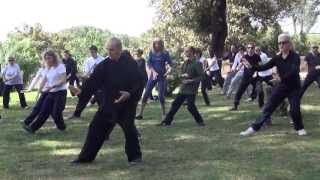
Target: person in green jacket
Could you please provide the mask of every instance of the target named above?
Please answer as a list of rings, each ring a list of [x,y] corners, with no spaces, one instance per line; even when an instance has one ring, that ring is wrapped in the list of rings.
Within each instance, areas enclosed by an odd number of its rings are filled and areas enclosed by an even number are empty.
[[[205,126],[203,119],[198,110],[195,104],[195,100],[196,96],[199,86],[199,84],[204,75],[204,72],[201,63],[197,61],[195,57],[196,49],[192,46],[186,48],[184,53],[186,57],[181,69],[181,75],[182,83],[180,87],[180,90],[177,96],[174,100],[171,106],[170,110],[166,115],[162,122],[158,126],[170,126],[176,113],[185,101],[187,101],[187,109],[192,115],[199,126]]]

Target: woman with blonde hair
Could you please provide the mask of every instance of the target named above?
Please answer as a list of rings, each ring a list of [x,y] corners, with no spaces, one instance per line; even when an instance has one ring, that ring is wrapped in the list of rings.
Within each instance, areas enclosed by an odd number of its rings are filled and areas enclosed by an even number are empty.
[[[159,96],[159,100],[161,105],[162,119],[165,115],[165,91],[166,85],[165,87],[166,76],[170,73],[171,69],[172,61],[170,57],[169,52],[165,50],[164,44],[163,40],[162,40],[158,38],[154,40],[152,45],[152,49],[149,53],[148,62],[147,61],[147,66],[150,71],[146,87],[145,92],[142,98],[142,101],[140,111],[136,118],[139,119],[143,119],[143,114],[147,101],[151,94],[153,89],[157,84],[158,86]],[[165,68],[168,67],[170,68]]]
[[[42,127],[42,126],[46,121],[49,117],[51,115],[58,129],[62,131],[66,129],[62,114],[65,107],[66,102],[67,90],[66,75],[66,71],[65,64],[61,63],[54,51],[48,50],[43,55],[44,60],[46,64],[46,68],[44,77],[40,85],[39,92],[41,92],[41,96],[38,100],[31,113],[24,121],[23,127],[27,132],[33,133]]]

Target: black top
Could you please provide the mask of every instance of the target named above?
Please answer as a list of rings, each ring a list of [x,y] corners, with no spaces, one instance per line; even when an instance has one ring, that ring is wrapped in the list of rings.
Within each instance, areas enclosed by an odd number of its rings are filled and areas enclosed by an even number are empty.
[[[223,60],[229,60],[230,65],[231,67],[233,63],[236,55],[238,53],[236,52],[229,51],[224,57]]]
[[[284,60],[281,54],[274,57],[267,63],[263,65],[253,67],[255,70],[262,71],[269,69],[275,66],[277,67],[277,70],[280,77],[282,83],[291,87],[300,87],[300,78],[299,74],[300,70],[300,56],[296,53],[292,51],[290,51],[288,56]]]
[[[147,72],[146,69],[146,60],[143,58],[136,60],[137,64],[141,74],[142,74],[145,80],[149,79],[148,78]]]
[[[308,72],[310,72],[316,69],[314,68],[319,65],[320,65],[320,54],[314,55],[313,53],[309,53],[306,57],[305,59],[308,65]]]
[[[142,76],[139,71],[137,64],[134,60],[122,54],[118,61],[112,60],[108,57],[107,59],[96,66],[93,73],[83,86],[82,91],[79,97],[79,104],[88,102],[91,97],[95,91],[99,90],[103,90],[103,99],[102,103],[99,107],[99,111],[109,114],[113,114],[116,110],[121,109],[139,101],[142,94],[143,88],[143,80]],[[114,101],[120,97],[120,91],[126,91],[130,93],[130,99],[127,101],[119,104],[115,104]]]
[[[255,54],[254,54],[251,56],[247,54],[242,57],[245,58],[250,64],[250,65],[254,67],[254,66],[258,66],[261,61],[261,59],[259,55]],[[251,77],[254,73],[255,72],[251,70],[253,69],[249,69],[246,67],[245,66],[244,71],[245,75],[249,75]]]
[[[68,76],[70,73],[72,78],[73,77],[76,75],[77,71],[77,65],[76,61],[72,58],[68,58],[70,59],[65,60],[67,59],[63,59],[63,63],[65,64],[66,70],[66,75]]]

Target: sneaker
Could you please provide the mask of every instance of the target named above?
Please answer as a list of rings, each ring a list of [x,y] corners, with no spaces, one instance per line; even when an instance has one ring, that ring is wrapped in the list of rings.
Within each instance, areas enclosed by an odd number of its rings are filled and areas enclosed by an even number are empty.
[[[255,101],[251,98],[246,99],[248,100],[244,100],[247,102],[251,102]]]
[[[143,116],[142,115],[138,115],[138,117],[137,115],[135,119],[140,120],[144,119],[143,118]]]
[[[143,162],[141,158],[139,158],[134,160],[133,160],[129,162],[130,167],[131,166],[135,166],[141,164],[143,163],[141,162]]]
[[[306,136],[307,135],[307,131],[306,133],[305,129],[300,129],[302,130],[298,130],[297,132],[299,136]]]
[[[242,131],[240,134],[240,136],[245,137],[252,135],[256,132],[252,127],[249,127],[246,131]]]
[[[29,106],[25,106],[23,107],[21,108],[23,109],[29,109]]]

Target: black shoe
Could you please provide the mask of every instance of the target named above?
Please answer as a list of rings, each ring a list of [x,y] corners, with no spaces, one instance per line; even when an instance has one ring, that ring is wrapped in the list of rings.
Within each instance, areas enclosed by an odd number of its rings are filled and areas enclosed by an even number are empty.
[[[136,117],[137,120],[142,120],[143,118],[143,116],[141,115],[139,115],[137,116]]]
[[[66,125],[62,124],[64,125],[58,126],[57,125],[57,129],[61,131],[65,131],[66,129]]]
[[[200,123],[197,123],[199,127],[205,127],[207,125],[203,122],[198,122]]]
[[[139,158],[134,160],[133,160],[129,162],[130,167],[131,166],[135,166],[141,164],[143,163],[141,162],[143,162],[141,158]]]
[[[22,124],[23,129],[27,131],[29,133],[34,134],[34,131],[29,127],[31,126],[29,126],[24,123],[23,122],[23,126]]]
[[[93,161],[84,160],[76,159],[71,162],[69,163],[76,165],[84,164],[88,164],[92,162]]]
[[[76,119],[80,118],[80,116],[73,115],[67,118],[69,120]]]
[[[236,107],[234,107],[229,110],[230,111],[237,111],[239,109]]]
[[[157,124],[157,126],[168,127],[170,127],[172,125],[165,122],[161,122],[160,124]]]

